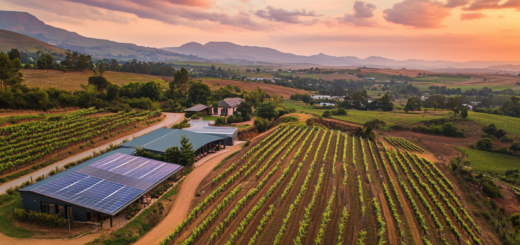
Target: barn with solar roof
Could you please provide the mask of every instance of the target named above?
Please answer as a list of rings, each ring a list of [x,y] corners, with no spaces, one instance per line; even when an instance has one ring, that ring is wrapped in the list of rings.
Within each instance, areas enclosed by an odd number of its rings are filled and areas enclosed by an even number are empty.
[[[75,221],[89,221],[98,222],[109,218],[112,227],[112,218],[118,215],[133,203],[141,203],[143,196],[176,175],[180,173],[183,167],[180,165],[168,163],[131,155],[136,150],[132,148],[120,148],[102,155],[20,190],[23,207],[27,210],[56,214],[60,214],[66,219],[71,215]]]

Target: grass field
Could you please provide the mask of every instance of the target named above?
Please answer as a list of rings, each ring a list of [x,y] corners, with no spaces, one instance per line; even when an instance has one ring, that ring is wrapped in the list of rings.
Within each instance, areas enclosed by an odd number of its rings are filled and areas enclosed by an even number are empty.
[[[221,117],[215,116],[203,116],[203,120],[206,121],[214,121],[219,118]]]
[[[376,119],[382,120],[388,123],[409,126],[424,121],[450,117],[453,115],[445,111],[435,111],[431,110],[427,113],[419,112],[412,112],[406,113],[403,111],[395,110],[391,112],[369,111],[347,110],[347,116],[332,116],[332,118],[352,123],[361,124]],[[517,135],[520,135],[520,118],[511,117],[484,113],[478,113],[470,111],[469,113],[468,120],[472,120],[482,125],[487,125],[494,123],[497,127],[505,130],[510,133]],[[301,111],[315,115],[322,115],[325,110],[319,109],[314,109],[302,102],[288,100],[284,100],[283,104]]]
[[[382,120],[388,123],[402,125],[406,126],[414,124],[422,121],[443,118],[450,116],[451,115],[444,111],[438,111],[430,113],[414,112],[406,113],[403,111],[382,112],[376,111],[369,111],[347,110],[347,116],[333,116],[333,118],[344,121],[359,124],[363,124],[369,121],[376,119]],[[322,115],[325,110],[319,109],[313,109],[309,106],[302,102],[286,100],[282,103],[285,105],[296,109],[304,112],[316,115]]]
[[[472,120],[480,124],[484,125],[495,124],[499,128],[503,129],[513,134],[520,135],[520,118],[492,114],[472,112],[470,110],[469,114],[468,119]]]
[[[488,152],[475,149],[462,149],[468,156],[468,158],[471,162],[471,166],[475,171],[492,173],[497,174],[505,174],[505,171],[509,169],[520,169],[520,157],[512,155]]]
[[[274,95],[282,96],[287,99],[290,98],[291,95],[297,93],[306,94],[310,92],[300,89],[290,88],[286,87],[282,87],[277,85],[261,83],[257,82],[248,82],[232,80],[212,78],[196,78],[195,81],[201,80],[205,83],[209,85],[211,89],[216,89],[220,86],[223,87],[227,85],[237,86],[244,90],[250,91],[255,89],[259,87],[264,91],[271,96]]]

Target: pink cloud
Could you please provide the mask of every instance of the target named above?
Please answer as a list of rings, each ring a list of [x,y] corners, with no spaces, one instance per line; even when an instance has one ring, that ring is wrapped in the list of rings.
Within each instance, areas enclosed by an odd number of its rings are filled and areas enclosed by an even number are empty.
[[[296,10],[292,11],[286,10],[279,8],[277,9],[271,6],[267,6],[266,10],[257,10],[255,13],[256,16],[273,21],[294,24],[298,24],[307,22],[299,19],[299,17],[313,17],[318,16],[312,11],[308,12],[304,9],[300,11],[301,10]],[[315,22],[314,20],[310,22]]]
[[[375,4],[367,3],[360,1],[356,1],[353,7],[354,11],[354,14],[344,14],[344,16],[337,19],[340,23],[363,27],[374,27],[378,24],[371,18],[374,16],[373,12],[376,8]]]
[[[473,11],[478,10],[493,9],[497,9],[514,8],[520,11],[520,0],[509,0],[502,4],[498,4],[502,1],[500,0],[476,0],[476,1],[464,9],[464,10]]]
[[[487,17],[487,15],[480,13],[462,13],[460,17],[461,21],[470,20],[480,19],[483,18]]]
[[[441,22],[442,20],[450,15],[450,8],[445,7],[443,3],[437,1],[423,0],[403,0],[405,1],[394,4],[392,8],[384,10],[384,17],[387,21],[398,24],[419,28],[438,28],[442,27]]]

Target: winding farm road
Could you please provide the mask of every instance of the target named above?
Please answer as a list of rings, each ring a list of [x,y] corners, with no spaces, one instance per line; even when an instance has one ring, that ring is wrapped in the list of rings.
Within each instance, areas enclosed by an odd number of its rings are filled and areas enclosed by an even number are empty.
[[[12,181],[0,185],[0,193],[4,193],[9,188],[13,186],[20,185],[25,181],[30,180],[30,176],[40,176],[46,174],[57,167],[57,166],[62,167],[66,164],[70,162],[76,161],[91,155],[94,151],[98,152],[105,149],[109,147],[110,144],[120,144],[126,139],[130,140],[134,137],[138,137],[165,126],[167,127],[172,125],[180,121],[185,115],[181,113],[162,113],[166,115],[166,117],[162,122],[142,130],[135,133],[118,139],[111,142],[76,155],[70,157],[66,159],[60,161],[27,175]]]
[[[202,181],[213,169],[216,166],[227,156],[236,151],[241,149],[241,145],[238,144],[230,148],[226,148],[226,152],[220,154],[213,157],[203,164],[195,168],[184,181],[173,206],[168,214],[163,221],[156,226],[135,243],[135,245],[153,245],[158,244],[184,220],[187,216],[192,199],[195,197],[195,193],[199,185]]]

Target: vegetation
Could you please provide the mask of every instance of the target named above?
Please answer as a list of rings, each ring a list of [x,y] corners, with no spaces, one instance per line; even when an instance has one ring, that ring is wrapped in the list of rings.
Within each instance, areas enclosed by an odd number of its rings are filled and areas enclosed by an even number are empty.
[[[388,151],[384,145],[382,150],[370,141],[357,137],[347,137],[338,132],[310,127],[282,127],[275,130],[242,155],[241,161],[231,163],[212,180],[212,191],[192,210],[187,219],[168,236],[161,244],[196,244],[203,240],[213,244],[255,244],[261,242],[279,244],[291,243],[304,244],[311,242],[318,244],[375,244],[394,243],[387,235],[388,225],[393,224],[404,243],[405,229],[419,229],[423,233],[417,238],[427,243],[462,243],[483,244],[479,235],[480,229],[453,193],[453,186],[434,165],[405,151]],[[418,221],[419,226],[400,218],[403,209],[408,209]],[[355,186],[350,189],[348,199],[342,197],[341,183]],[[395,222],[389,222],[383,212],[388,207]],[[349,180],[347,172],[357,175]],[[302,169],[307,169],[307,174],[301,175]],[[402,192],[407,199],[399,199]],[[243,183],[254,183],[250,188]],[[349,212],[343,200],[348,201]],[[277,235],[270,236],[272,228]],[[379,190],[384,191],[384,195],[377,194]],[[342,175],[336,175],[336,171],[341,171]]]
[[[425,151],[418,147],[417,146],[402,138],[386,136],[384,139],[394,146],[400,148],[402,148],[409,151],[415,151],[421,153]]]

